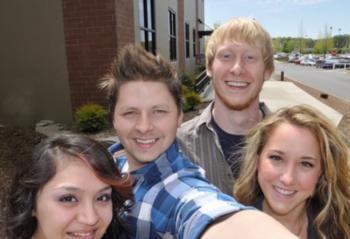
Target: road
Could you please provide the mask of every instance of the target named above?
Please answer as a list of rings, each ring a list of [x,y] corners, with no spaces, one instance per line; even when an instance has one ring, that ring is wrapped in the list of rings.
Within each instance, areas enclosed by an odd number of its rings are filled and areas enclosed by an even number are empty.
[[[305,83],[305,84],[321,91],[322,92],[332,95],[336,97],[350,101],[350,70],[339,69],[335,70],[329,70],[312,67],[293,64],[289,63],[285,63],[275,62],[275,73],[280,74],[281,71],[285,71],[284,72],[285,77]]]

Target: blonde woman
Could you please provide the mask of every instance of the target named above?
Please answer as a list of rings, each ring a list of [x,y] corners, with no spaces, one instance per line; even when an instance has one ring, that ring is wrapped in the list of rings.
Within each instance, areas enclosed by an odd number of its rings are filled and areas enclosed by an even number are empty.
[[[350,180],[349,149],[337,130],[328,119],[319,112],[307,106],[296,106],[280,110],[258,124],[247,134],[247,145],[243,156],[244,160],[239,177],[234,186],[234,195],[240,203],[253,205],[272,216],[283,224],[292,232],[301,238],[341,239],[350,237]]]

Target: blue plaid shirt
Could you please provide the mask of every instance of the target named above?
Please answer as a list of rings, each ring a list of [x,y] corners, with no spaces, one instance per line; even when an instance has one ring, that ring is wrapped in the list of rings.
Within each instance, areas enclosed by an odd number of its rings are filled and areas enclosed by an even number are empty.
[[[130,212],[125,216],[130,230],[130,238],[146,239],[171,238],[182,238],[186,239],[199,238],[208,225],[220,217],[247,208],[237,202],[231,197],[222,193],[205,179],[204,170],[191,162],[180,152],[177,144],[175,141],[164,154],[154,161],[139,169],[130,173],[136,180],[133,191],[134,193],[134,200]],[[127,161],[125,156],[115,158],[119,168],[123,171],[127,171]],[[115,153],[124,147],[119,144],[115,144],[110,147],[111,154]]]

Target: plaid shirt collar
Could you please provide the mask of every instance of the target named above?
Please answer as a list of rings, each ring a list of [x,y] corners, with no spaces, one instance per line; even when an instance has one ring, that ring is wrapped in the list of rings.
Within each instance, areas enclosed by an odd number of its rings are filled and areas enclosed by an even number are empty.
[[[177,140],[175,140],[168,149],[155,160],[147,164],[143,167],[129,173],[135,178],[136,183],[134,187],[136,192],[141,183],[144,188],[146,184],[149,188],[157,183],[162,181],[172,174],[184,168],[194,168],[200,173],[199,177],[204,177],[204,170],[194,165],[189,161],[183,161],[183,156],[178,146]],[[126,156],[122,155],[123,156],[114,157],[118,166],[122,172],[128,172],[128,164]],[[109,149],[113,156],[118,155],[118,151],[125,149],[120,143],[118,143],[111,146]]]

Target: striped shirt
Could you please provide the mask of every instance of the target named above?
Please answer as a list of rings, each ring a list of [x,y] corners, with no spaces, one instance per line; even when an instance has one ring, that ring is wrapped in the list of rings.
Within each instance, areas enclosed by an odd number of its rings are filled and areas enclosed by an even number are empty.
[[[212,114],[213,102],[206,107],[200,115],[182,124],[178,132],[179,141],[181,150],[187,155],[189,155],[191,160],[202,167],[205,170],[207,179],[225,193],[231,195],[233,191],[234,177],[231,167],[230,163],[225,157],[223,150],[220,144],[219,137],[212,124]],[[264,103],[260,103],[259,107],[265,116],[270,113]],[[232,154],[237,153],[232,151]]]
[[[143,167],[130,173],[136,180],[133,191],[135,196],[130,211],[126,216],[126,220],[130,230],[130,238],[148,238],[152,239],[163,238],[182,238],[186,239],[199,238],[208,225],[221,217],[247,208],[237,202],[231,197],[222,193],[214,186],[208,183],[204,177],[204,173],[203,169],[189,161],[179,150],[177,143],[175,141],[164,154],[157,159]],[[116,159],[119,168],[125,172],[127,168],[127,161],[125,156],[121,156]],[[114,153],[118,152],[123,147],[119,144],[115,144],[110,147],[110,151]]]

